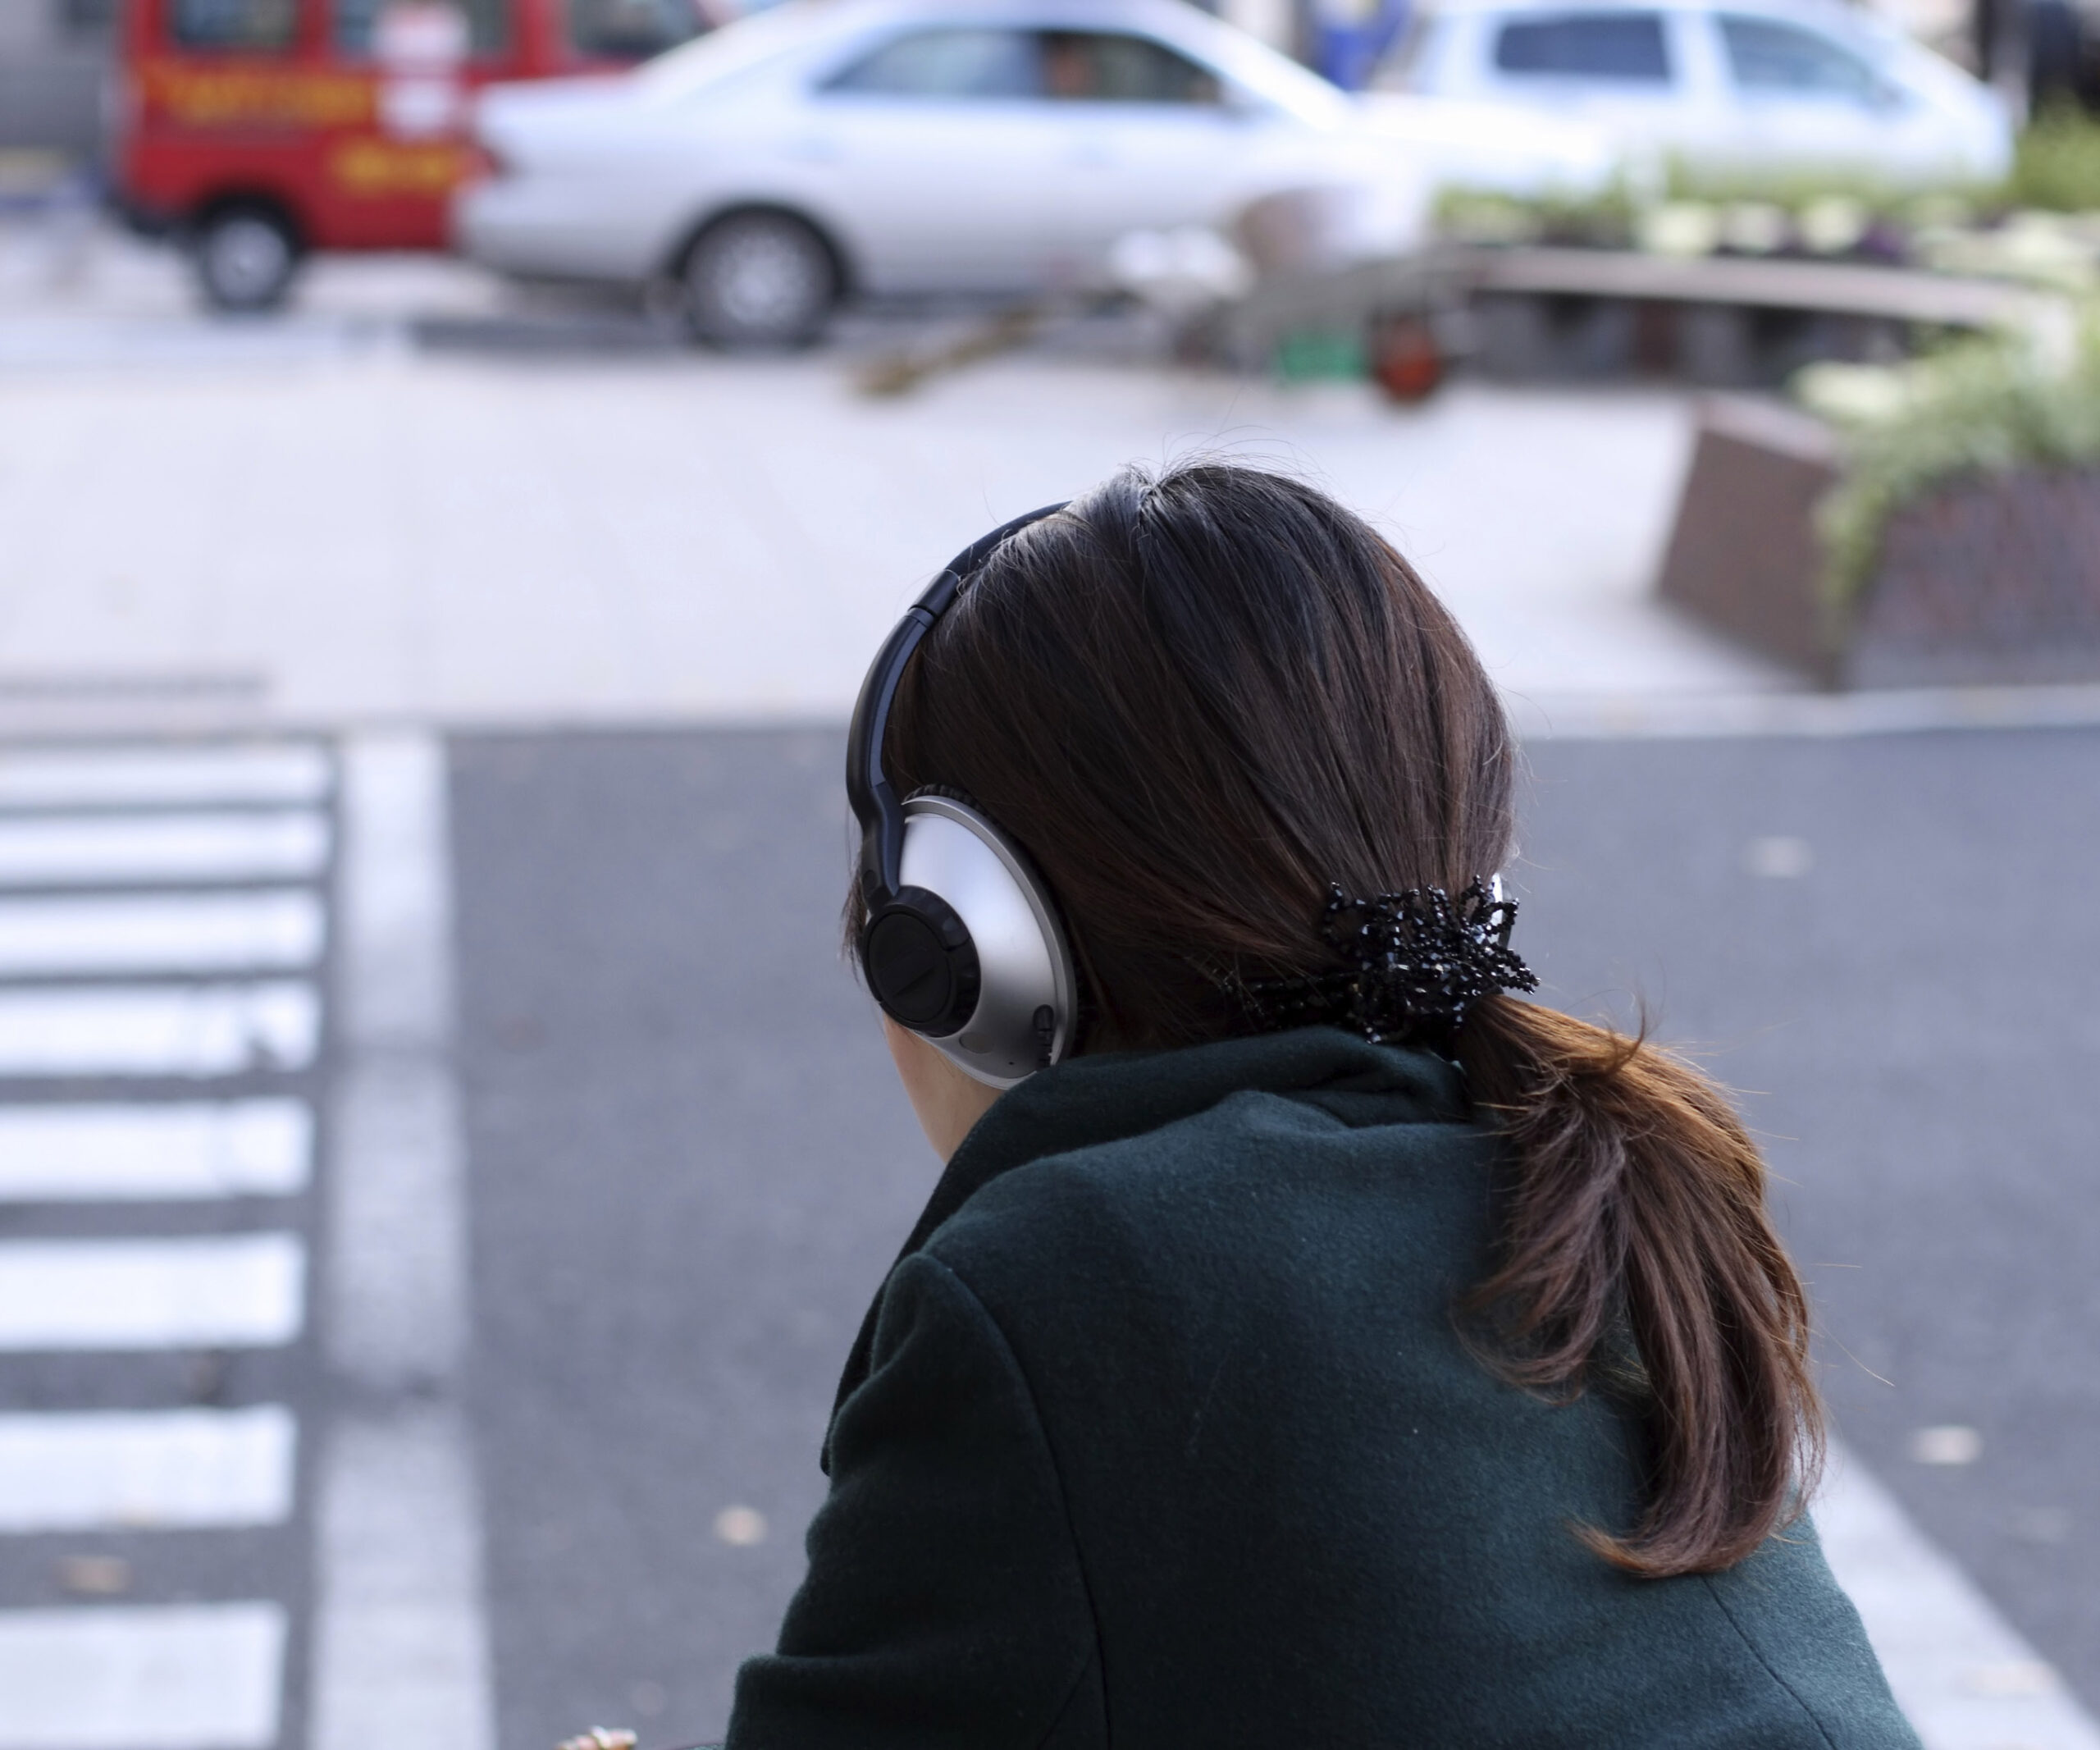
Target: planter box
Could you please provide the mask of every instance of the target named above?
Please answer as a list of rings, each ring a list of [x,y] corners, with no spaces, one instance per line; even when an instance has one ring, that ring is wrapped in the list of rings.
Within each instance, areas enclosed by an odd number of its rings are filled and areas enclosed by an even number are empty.
[[[1819,422],[1778,404],[1717,396],[1701,406],[1697,440],[1658,587],[1662,597],[1745,645],[1837,687],[1863,688],[2100,680],[2100,469],[2027,469],[1956,479],[1898,511],[1886,528],[1876,571],[1851,612],[1833,625],[1822,603],[1823,555],[1814,530],[1815,505],[1839,478],[1842,463],[1832,433]]]

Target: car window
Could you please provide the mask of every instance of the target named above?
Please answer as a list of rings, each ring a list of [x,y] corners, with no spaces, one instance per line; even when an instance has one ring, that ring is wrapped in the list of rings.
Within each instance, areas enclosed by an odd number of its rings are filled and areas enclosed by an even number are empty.
[[[1493,63],[1501,73],[1518,76],[1547,76],[1666,84],[1672,75],[1661,13],[1614,11],[1610,12],[1569,13],[1508,20],[1502,24],[1495,41]]]
[[[504,0],[334,0],[333,40],[337,49],[348,56],[363,57],[373,54],[383,19],[390,15],[415,15],[405,35],[429,22],[431,15],[450,11],[463,27],[466,54],[482,57],[501,53],[507,45],[507,6]]]
[[[185,48],[259,53],[284,53],[293,45],[296,21],[296,0],[175,0],[169,11],[169,33],[174,43]]]
[[[578,53],[587,56],[638,59],[660,53],[700,34],[703,23],[692,0],[567,0],[567,24],[570,44]]]
[[[1740,15],[1722,15],[1719,21],[1734,83],[1746,91],[1854,100],[1862,103],[1873,103],[1883,94],[1883,83],[1864,60],[1818,34],[1778,21]]]
[[[1221,99],[1216,75],[1154,40],[1121,33],[1052,31],[1043,34],[1042,63],[1045,94],[1052,99],[1130,103],[1186,104],[1215,103]]]
[[[1034,32],[1002,29],[956,28],[918,30],[889,40],[831,79],[824,89],[838,93],[943,99],[1035,98],[1043,94],[1043,78],[1039,42]]]
[[[1440,21],[1436,15],[1418,11],[1397,43],[1377,67],[1371,82],[1375,89],[1405,92],[1417,88],[1417,80],[1428,70],[1440,33]]]

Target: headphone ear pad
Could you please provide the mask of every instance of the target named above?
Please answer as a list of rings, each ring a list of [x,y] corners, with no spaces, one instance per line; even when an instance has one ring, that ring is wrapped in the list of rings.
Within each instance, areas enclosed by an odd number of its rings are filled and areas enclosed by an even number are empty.
[[[870,913],[860,940],[870,989],[891,1018],[926,1039],[975,1080],[1008,1087],[1070,1052],[1076,1026],[1076,974],[1054,901],[1026,857],[975,805],[955,794],[920,791],[906,799],[902,887]]]
[[[981,967],[975,944],[960,915],[939,895],[923,888],[906,886],[869,918],[862,938],[861,958],[871,992],[888,1015],[912,1031],[937,1037],[961,1030],[976,1009],[981,989]]]

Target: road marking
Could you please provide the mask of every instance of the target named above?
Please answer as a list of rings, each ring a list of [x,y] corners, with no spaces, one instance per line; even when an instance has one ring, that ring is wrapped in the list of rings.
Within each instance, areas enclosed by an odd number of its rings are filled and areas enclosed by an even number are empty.
[[[283,970],[308,966],[319,957],[326,929],[320,898],[310,889],[282,889],[254,893],[162,894],[0,899],[0,978],[102,973],[219,972],[240,970]]]
[[[345,750],[340,944],[343,1058],[336,1089],[330,1190],[329,1317],[324,1327],[332,1364],[360,1388],[359,1409],[338,1418],[325,1435],[317,1479],[317,1589],[313,1664],[311,1750],[493,1750],[495,1741],[478,1503],[459,1380],[468,1310],[463,1145],[450,1065],[450,906],[442,748],[427,735],[368,737]]]
[[[317,802],[329,794],[331,765],[325,749],[312,743],[276,743],[244,747],[185,749],[130,747],[0,752],[0,808],[180,805],[204,803],[294,803]]]
[[[479,1506],[469,1464],[465,1419],[456,1403],[440,1403],[340,1419],[329,1433],[317,1482],[317,1529],[319,1583],[315,1629],[311,1750],[494,1750],[489,1656],[481,1589]]]
[[[253,1069],[297,1070],[311,1063],[319,1039],[319,1005],[314,987],[303,982],[275,981],[192,986],[114,986],[89,989],[0,990],[0,1076],[227,1076]]]
[[[0,1743],[7,1750],[262,1750],[278,1737],[280,1680],[286,1638],[285,1612],[273,1602],[239,1602],[206,1605],[0,1611]]]
[[[289,1233],[189,1238],[110,1241],[17,1241],[0,1242],[0,1350],[103,1350],[280,1345],[297,1336],[303,1322],[305,1254],[302,1241]]]
[[[0,1414],[0,1533],[28,1533],[107,1529],[258,1526],[282,1523],[291,1511],[296,1435],[294,1417],[281,1405],[267,1405],[239,1410]]]
[[[102,884],[179,880],[254,880],[314,875],[325,866],[330,845],[329,822],[316,810],[254,813],[195,813],[162,816],[57,816],[0,819],[0,885]]]
[[[1896,1697],[1928,1750],[2100,1750],[2100,1729],[2054,1673],[1955,1563],[1927,1538],[1894,1499],[1854,1457],[1833,1446],[1829,1469],[1813,1515],[1829,1565],[1858,1608]]]
[[[304,1102],[290,1099],[260,1099],[233,1102],[33,1106],[0,1108],[0,1201],[180,1200],[244,1195],[288,1195],[304,1189],[309,1177],[313,1129],[312,1112]]]

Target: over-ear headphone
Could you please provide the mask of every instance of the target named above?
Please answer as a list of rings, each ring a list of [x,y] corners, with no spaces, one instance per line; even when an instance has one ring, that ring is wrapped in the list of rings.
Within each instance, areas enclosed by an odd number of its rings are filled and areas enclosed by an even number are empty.
[[[889,711],[902,673],[924,637],[998,547],[1020,529],[1066,508],[1059,503],[1012,520],[979,539],[947,565],[883,642],[864,682],[851,723],[846,775],[848,800],[863,834],[857,878],[866,916],[860,942],[861,966],[876,1002],[898,1024],[923,1036],[974,1079],[996,1087],[1007,1088],[1065,1056],[1074,1040],[1077,983],[1070,948],[1051,893],[1025,856],[967,796],[930,788],[900,800],[882,768],[882,749]]]

